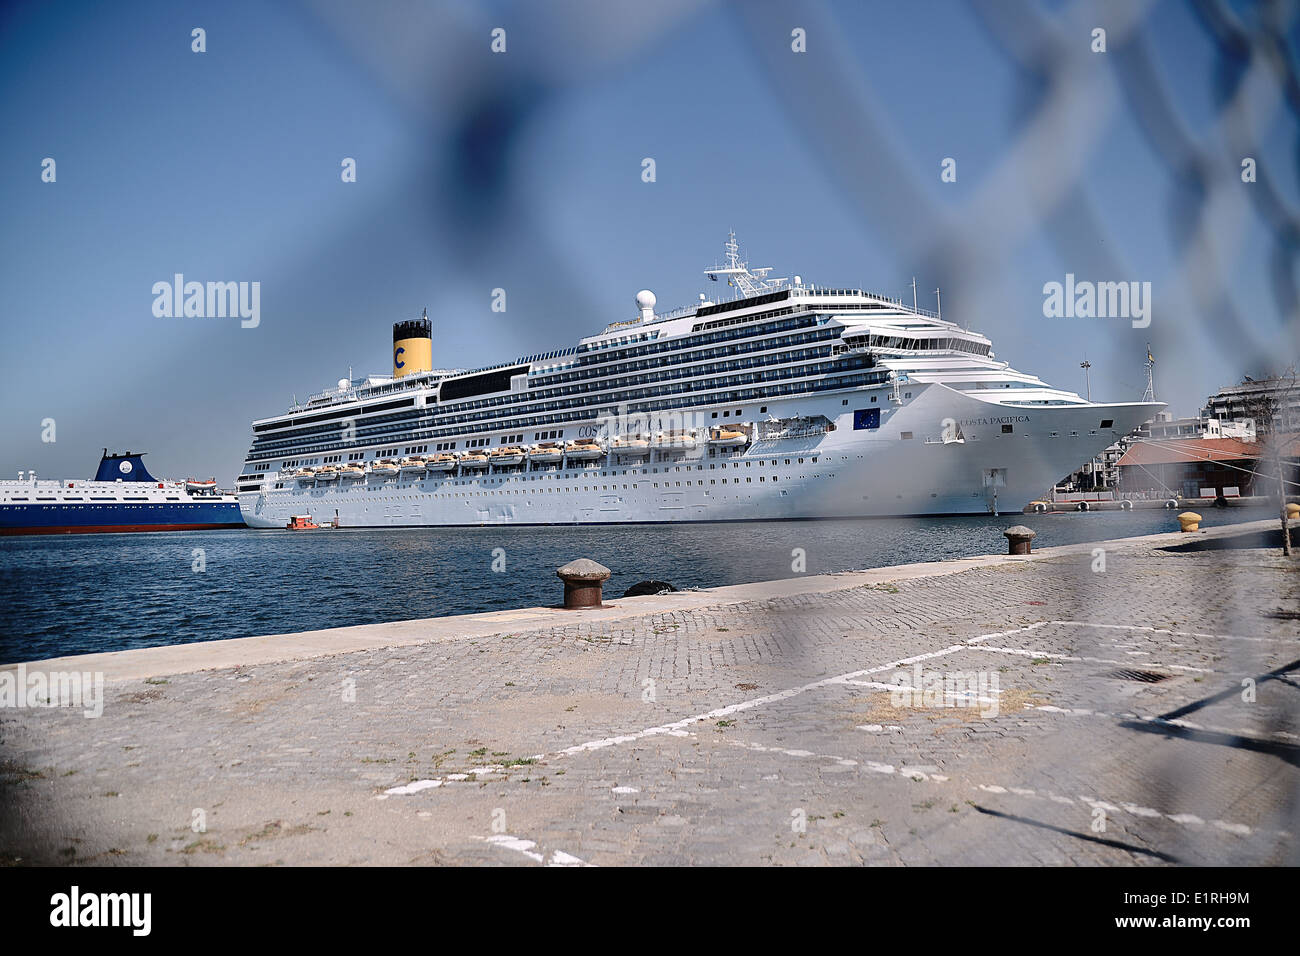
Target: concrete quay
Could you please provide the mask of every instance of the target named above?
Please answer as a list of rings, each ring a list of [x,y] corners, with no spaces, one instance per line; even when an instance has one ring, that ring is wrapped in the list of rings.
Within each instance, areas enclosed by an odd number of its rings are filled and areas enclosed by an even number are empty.
[[[1277,526],[1269,522],[890,568],[627,599],[580,612],[538,608],[64,658],[24,665],[27,671],[103,673],[103,716],[86,718],[79,707],[0,708],[0,860],[8,865],[518,864],[533,865],[1296,864],[1300,784],[1300,567],[1253,539]]]

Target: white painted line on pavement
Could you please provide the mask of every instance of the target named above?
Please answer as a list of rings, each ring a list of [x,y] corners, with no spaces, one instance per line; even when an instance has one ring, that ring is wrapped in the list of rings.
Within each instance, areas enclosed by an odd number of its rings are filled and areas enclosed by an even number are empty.
[[[964,645],[955,645],[941,650],[918,655],[874,667],[851,672],[723,707],[667,724],[648,728],[632,733],[588,741],[559,751],[551,756],[559,757],[592,751],[653,736],[674,733],[697,723],[722,718],[768,704],[786,700],[811,690],[843,683],[848,680],[898,668],[902,666],[951,654],[964,649]]]
[[[993,647],[985,645],[979,645],[967,649],[979,651],[1028,657],[1053,661],[1099,663],[1119,666],[1132,665],[1131,661],[1083,656],[1068,655],[1038,650],[1021,648]],[[1167,664],[1155,661],[1142,663],[1144,667],[1168,669],[1212,674],[1217,672],[1212,669],[1185,665]]]
[[[1183,631],[1147,626],[1071,621],[1054,621],[1055,624],[1104,629],[1112,629],[1167,634],[1175,636],[1268,643],[1286,643],[1300,638],[1279,637],[1275,638]]]
[[[1063,708],[1052,705],[1027,705],[1026,708],[1052,714],[1075,716],[1093,716],[1105,719],[1137,721],[1176,728],[1228,735],[1261,742],[1276,740],[1286,742],[1300,741],[1300,736],[1284,731],[1275,731],[1262,734],[1256,731],[1200,724],[1183,719],[1170,720],[1156,716],[1143,715],[1129,712],[1112,713],[1084,708]]]
[[[497,834],[482,839],[491,844],[517,852],[540,864],[550,867],[588,867],[593,865],[561,850],[552,851],[548,857],[538,851],[536,842],[504,834]]]

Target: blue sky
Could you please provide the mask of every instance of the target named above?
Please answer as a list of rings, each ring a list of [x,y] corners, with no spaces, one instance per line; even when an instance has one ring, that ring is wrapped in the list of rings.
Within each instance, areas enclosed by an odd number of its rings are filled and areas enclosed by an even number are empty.
[[[694,300],[731,227],[754,263],[827,285],[857,286],[904,295],[914,274],[925,306],[942,286],[945,315],[990,335],[1000,359],[1082,392],[1081,359],[1091,360],[1094,400],[1137,399],[1147,340],[1157,353],[1157,396],[1189,415],[1219,386],[1297,359],[1296,318],[1277,304],[1269,274],[1275,243],[1243,183],[1224,188],[1216,210],[1240,226],[1218,252],[1241,325],[1172,280],[1180,255],[1176,178],[1118,81],[1114,50],[1092,61],[1111,108],[1066,119],[1084,128],[1080,184],[1102,233],[1083,242],[1066,207],[968,270],[946,252],[943,217],[995,233],[1024,195],[1016,182],[989,197],[990,184],[1046,93],[1031,67],[1013,62],[998,31],[961,3],[759,3],[748,13],[723,3],[337,3],[17,3],[0,11],[0,208],[3,212],[0,470],[35,468],[45,477],[86,476],[101,446],[148,451],[155,474],[234,476],[247,449],[250,423],[353,373],[388,371],[391,323],[430,310],[438,366],[476,367],[563,346],[633,312],[633,293],[649,286],[665,309]],[[1157,3],[1140,32],[1189,135],[1219,159],[1232,153],[1215,124],[1217,47],[1188,4]],[[1138,331],[1121,319],[1045,319],[1042,286],[1071,272],[1095,280],[1152,281],[1153,325]],[[151,286],[179,272],[194,280],[261,282],[261,325],[244,330],[235,319],[155,318]],[[1292,212],[1299,208],[1296,117],[1279,101],[1257,119],[1257,161]],[[1038,8],[1067,42],[1088,46],[1090,24],[1107,25],[1101,10],[1066,21],[1054,2]],[[847,83],[807,86],[833,53],[842,58]],[[808,29],[807,54],[790,53],[790,29]],[[358,182],[340,182],[341,158],[357,159]],[[506,29],[507,53],[490,52],[490,30]],[[944,156],[958,160],[955,184],[938,178]],[[971,224],[968,209],[981,198],[995,212]],[[57,183],[41,182],[42,158],[57,160]],[[898,159],[889,177],[873,159],[877,148]],[[206,29],[207,53],[191,52],[192,28]],[[655,158],[657,182],[641,182],[642,158]],[[491,291],[507,290],[507,312],[491,312]],[[41,442],[43,419],[56,419],[57,442]],[[1256,9],[1235,7],[1252,30]]]

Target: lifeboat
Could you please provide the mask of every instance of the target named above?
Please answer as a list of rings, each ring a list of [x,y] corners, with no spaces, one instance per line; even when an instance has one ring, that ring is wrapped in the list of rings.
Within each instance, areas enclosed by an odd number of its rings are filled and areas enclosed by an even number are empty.
[[[461,469],[477,469],[486,468],[488,464],[488,456],[481,452],[470,452],[463,455],[460,460]]]
[[[524,460],[526,453],[524,449],[516,446],[504,446],[499,448],[490,450],[488,454],[489,463],[495,466],[509,466],[521,464]]]
[[[375,476],[385,478],[397,476],[400,469],[398,463],[390,459],[378,459],[371,462],[369,468],[369,473]]]
[[[190,478],[185,481],[185,489],[187,493],[209,493],[215,491],[217,487],[216,481],[212,479],[204,480]]]
[[[565,455],[569,460],[584,461],[597,459],[604,456],[604,450],[595,439],[579,439],[565,443]]]
[[[355,464],[343,465],[339,470],[340,479],[349,480],[355,480],[364,479],[365,475],[365,470],[361,465]]]
[[[660,432],[650,440],[649,445],[653,450],[687,450],[695,448],[697,443],[695,437],[687,432]]]
[[[529,453],[530,460],[538,464],[556,463],[561,462],[563,455],[563,448],[559,442],[542,442],[532,447]]]
[[[452,454],[437,454],[426,460],[425,464],[428,472],[445,472],[453,470],[456,467],[458,459],[456,455]]]
[[[305,467],[295,472],[294,476],[297,481],[305,484],[314,482],[315,478],[315,469],[310,467]]]
[[[308,530],[319,529],[320,526],[313,522],[311,515],[292,515],[290,520],[286,525],[286,530]]]
[[[339,474],[339,470],[331,466],[323,466],[316,471],[315,475],[315,479],[318,484],[332,482],[338,480]]]
[[[409,474],[423,474],[427,471],[425,459],[417,457],[402,458],[399,464],[400,473],[404,475]]]
[[[716,427],[711,430],[708,445],[715,448],[726,448],[741,447],[749,444],[749,438],[743,431],[730,429],[723,427]]]
[[[610,446],[611,453],[622,456],[644,455],[649,451],[649,442],[639,436],[622,436],[614,439]]]

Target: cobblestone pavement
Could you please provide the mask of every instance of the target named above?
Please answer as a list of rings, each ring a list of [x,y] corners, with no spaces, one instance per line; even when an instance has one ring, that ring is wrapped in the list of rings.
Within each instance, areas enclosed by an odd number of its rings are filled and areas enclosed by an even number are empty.
[[[89,720],[73,709],[5,709],[0,717],[0,859],[11,864],[783,864],[1295,864],[1300,743],[1298,675],[1300,572],[1269,551],[1178,553],[1122,544],[1106,552],[1104,573],[1087,552],[839,591],[499,635],[108,685],[103,716]],[[921,671],[986,681],[911,701],[895,689]]]

